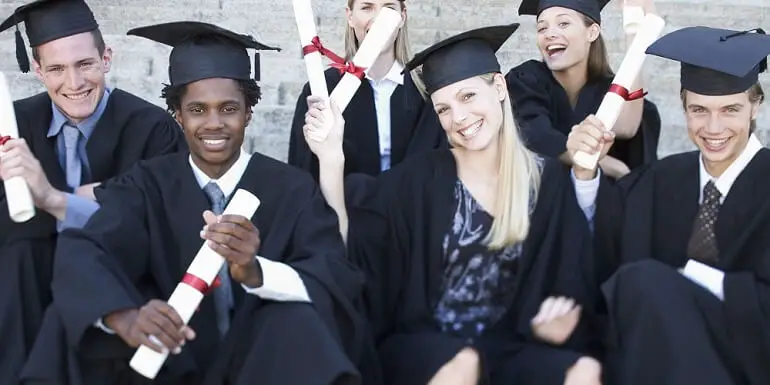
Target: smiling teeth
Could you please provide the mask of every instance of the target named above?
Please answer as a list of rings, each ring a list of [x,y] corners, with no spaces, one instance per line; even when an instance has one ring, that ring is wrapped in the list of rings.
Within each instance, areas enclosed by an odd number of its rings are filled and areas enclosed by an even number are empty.
[[[470,126],[464,129],[458,131],[461,135],[465,137],[469,137],[475,134],[480,129],[482,122],[481,120]]]
[[[215,140],[203,140],[204,143],[208,145],[219,145],[224,143],[226,141],[223,139],[219,139]]]
[[[566,49],[566,45],[556,44],[555,45],[551,45],[546,47],[546,48],[548,51],[552,51],[558,49]]]
[[[65,96],[68,97],[66,98],[75,100],[84,98],[88,95],[90,91],[86,91],[81,93],[75,94],[69,94]]]
[[[708,145],[716,147],[719,146],[723,145],[729,139],[705,139],[705,140]]]

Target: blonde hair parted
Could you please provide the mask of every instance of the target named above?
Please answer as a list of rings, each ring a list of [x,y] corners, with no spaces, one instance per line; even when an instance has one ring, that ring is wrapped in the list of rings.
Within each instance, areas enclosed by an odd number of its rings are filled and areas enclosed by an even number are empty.
[[[500,162],[498,172],[497,198],[493,214],[494,218],[491,230],[485,241],[490,249],[500,249],[526,240],[530,225],[530,204],[535,205],[529,201],[537,199],[541,178],[541,171],[535,155],[525,145],[519,134],[519,129],[513,113],[511,98],[506,86],[505,97],[501,104],[503,119],[498,141]],[[496,72],[479,76],[491,86],[495,83]]]

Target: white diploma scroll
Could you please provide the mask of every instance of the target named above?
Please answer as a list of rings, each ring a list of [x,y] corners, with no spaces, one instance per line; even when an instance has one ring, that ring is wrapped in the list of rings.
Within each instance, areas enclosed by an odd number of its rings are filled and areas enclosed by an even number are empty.
[[[322,98],[325,103],[328,103],[329,97],[329,93],[324,74],[323,59],[323,54],[317,51],[304,55],[304,60],[310,88],[312,95]],[[296,23],[298,28],[301,47],[312,45],[312,40],[318,35],[311,3],[311,0],[293,0],[293,5]],[[321,130],[314,130],[308,133],[310,139],[321,142],[326,139],[331,129],[331,125]],[[328,111],[327,122],[332,120],[331,112],[327,110]]]
[[[312,45],[312,41],[317,35],[317,31],[312,8],[311,0],[293,0],[293,5],[295,17],[299,33],[301,47]],[[328,101],[329,94],[324,74],[322,54],[316,51],[308,54],[304,56],[304,60],[311,90],[311,94],[322,98]]]
[[[385,45],[396,31],[401,21],[401,13],[390,8],[382,8],[369,31],[357,51],[352,61],[355,66],[367,69],[373,64],[384,48]],[[333,90],[330,97],[343,113],[347,106],[360,85],[361,80],[354,75],[346,72],[340,81]]]
[[[221,256],[209,248],[205,241],[186,272],[202,280],[210,286],[217,276],[224,260]],[[179,315],[185,324],[187,324],[203,299],[204,294],[182,281],[177,286],[167,302]],[[149,379],[154,379],[167,358],[168,353],[158,353],[142,344],[136,351],[130,362],[130,366],[138,373]],[[260,204],[260,200],[246,190],[238,189],[225,209],[222,215],[240,215],[251,219]]]
[[[15,222],[20,223],[30,220],[35,214],[35,206],[28,186],[26,180],[22,177],[15,177],[4,181],[4,186],[8,209],[10,218]],[[0,125],[0,137],[8,136],[12,139],[18,139],[19,137],[17,122],[14,109],[13,104],[5,74],[0,73],[0,119],[2,119]]]
[[[645,15],[644,9],[640,6],[629,6],[625,5],[627,6],[623,6],[623,25],[625,33],[630,34],[635,34],[638,32],[641,25],[644,21]]]
[[[660,35],[665,25],[665,21],[661,17],[654,14],[647,14],[639,30],[629,48],[613,80],[613,84],[629,89],[640,74],[646,55],[645,51]],[[596,116],[608,130],[612,130],[626,101],[623,97],[613,92],[607,92],[597,112]],[[595,169],[600,152],[592,154],[578,152],[573,155],[573,162],[579,166],[588,169]]]

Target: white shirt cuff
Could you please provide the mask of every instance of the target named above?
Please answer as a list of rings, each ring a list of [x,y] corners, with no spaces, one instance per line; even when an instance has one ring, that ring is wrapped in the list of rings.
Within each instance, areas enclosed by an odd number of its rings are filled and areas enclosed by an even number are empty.
[[[570,170],[570,175],[574,185],[578,204],[583,211],[587,219],[590,221],[592,220],[595,212],[595,203],[598,193],[600,182],[601,170],[597,168],[597,172],[595,178],[588,180],[580,180],[575,177],[574,170]]]
[[[266,300],[281,301],[288,301],[311,302],[309,295],[302,279],[296,271],[290,266],[283,263],[270,260],[257,256],[262,272],[263,285],[258,288],[252,288],[242,285],[243,289],[249,294],[256,295]]]
[[[723,284],[724,276],[724,272],[694,260],[689,260],[683,269],[681,273],[692,281],[698,284],[713,293],[719,300],[724,300]]]
[[[116,333],[105,325],[102,318],[100,318],[94,323],[94,327],[98,328],[102,330],[106,333],[115,335]]]

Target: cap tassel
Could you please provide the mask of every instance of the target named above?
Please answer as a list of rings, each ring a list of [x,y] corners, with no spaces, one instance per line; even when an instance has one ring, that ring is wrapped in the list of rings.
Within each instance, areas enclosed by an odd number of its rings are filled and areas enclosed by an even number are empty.
[[[259,52],[255,52],[254,59],[254,80],[258,82],[261,80],[260,72],[260,56]]]
[[[16,56],[21,72],[26,73],[30,71],[30,65],[23,38],[17,26],[15,32]]]
[[[731,38],[739,36],[750,33],[766,34],[764,30],[761,28],[753,28],[755,29],[751,29],[739,32],[734,33],[724,36],[723,35],[719,40],[723,42]]]

